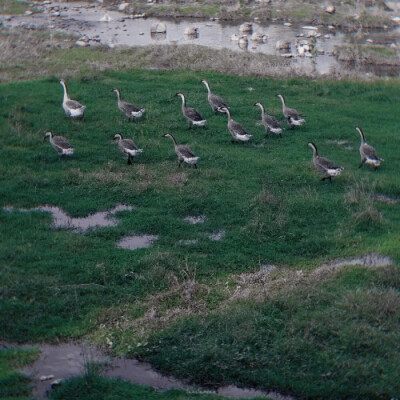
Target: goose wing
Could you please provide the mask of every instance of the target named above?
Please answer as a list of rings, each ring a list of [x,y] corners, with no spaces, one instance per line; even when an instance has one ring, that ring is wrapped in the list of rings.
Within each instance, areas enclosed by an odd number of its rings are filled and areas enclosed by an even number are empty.
[[[274,129],[280,129],[281,127],[281,126],[278,120],[274,117],[267,114],[266,114],[264,119],[266,124],[270,127]]]
[[[211,94],[208,99],[211,106],[215,109],[224,108],[222,107],[228,108],[230,108],[229,107],[225,101],[219,96],[214,94]]]
[[[133,140],[129,139],[124,139],[120,141],[124,149],[129,150],[137,150],[139,149],[137,145],[135,144]]]
[[[363,156],[368,159],[375,160],[379,160],[379,158],[377,154],[375,149],[371,146],[366,143],[365,143],[361,146],[360,150]]]
[[[86,107],[82,105],[82,104],[75,100],[67,100],[66,103],[65,103],[68,108],[75,110],[76,110]]]
[[[179,145],[177,148],[179,152],[183,157],[188,158],[196,157],[196,156],[192,151],[190,147],[191,146],[185,145]]]
[[[131,103],[124,101],[121,100],[119,106],[122,111],[127,114],[130,115],[133,113],[139,112],[142,109],[140,109],[135,105]]]
[[[234,134],[239,135],[250,135],[250,133],[246,131],[246,129],[241,124],[237,122],[232,120],[230,126],[230,130],[234,132]]]
[[[52,140],[54,145],[61,150],[71,149],[72,147],[71,145],[65,137],[61,136],[54,136]]]
[[[287,117],[292,119],[297,120],[301,119],[300,115],[299,114],[296,109],[290,108],[286,108],[286,111]]]
[[[317,156],[319,157],[317,157],[315,158],[314,163],[317,168],[323,171],[332,170],[342,169],[342,167],[336,164],[330,160],[326,158]]]
[[[185,116],[191,120],[194,121],[203,121],[204,119],[196,109],[190,107],[186,107],[185,110]]]

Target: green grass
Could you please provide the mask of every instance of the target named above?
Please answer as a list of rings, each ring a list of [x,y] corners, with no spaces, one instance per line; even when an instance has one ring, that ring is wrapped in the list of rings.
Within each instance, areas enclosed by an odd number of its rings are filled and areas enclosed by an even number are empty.
[[[9,398],[16,399],[26,399],[31,398],[32,384],[30,378],[16,370],[32,363],[38,358],[39,350],[34,348],[29,348],[5,347],[0,350],[0,398],[3,399]]]
[[[168,72],[138,70],[89,74],[67,81],[71,96],[88,105],[85,121],[68,120],[61,107],[62,90],[57,77],[0,85],[0,126],[2,147],[0,205],[29,210],[42,204],[57,205],[74,217],[81,217],[125,203],[137,208],[117,214],[120,225],[81,233],[51,228],[51,215],[37,211],[11,212],[0,208],[2,307],[0,313],[0,338],[22,342],[87,336],[116,353],[142,355],[167,372],[182,375],[188,370],[193,381],[215,384],[235,382],[248,386],[270,387],[306,397],[357,397],[352,386],[353,375],[365,364],[362,393],[373,398],[376,394],[396,396],[393,359],[399,352],[394,344],[398,336],[398,267],[367,271],[351,268],[338,277],[333,272],[315,282],[312,272],[323,261],[375,252],[391,257],[398,266],[400,230],[398,206],[373,200],[376,193],[398,198],[400,190],[398,148],[399,81],[367,83],[269,79],[183,71]],[[265,135],[263,127],[256,124],[261,114],[253,105],[258,100],[282,120],[278,92],[285,94],[289,105],[304,113],[307,123],[303,128],[285,131],[283,139]],[[232,146],[224,115],[214,115],[206,101],[206,90],[199,80],[208,79],[214,92],[224,97],[231,106],[232,118],[244,124],[253,135],[251,143]],[[346,167],[333,183],[323,182],[311,165],[311,152],[306,142],[315,141],[321,154]],[[385,161],[380,169],[359,168],[357,124]],[[160,136],[171,131],[180,143],[188,143],[200,158],[198,169],[178,168],[171,141]],[[178,90],[186,94],[188,105],[196,107],[207,119],[207,127],[189,130],[180,112],[181,100],[174,96]],[[68,138],[77,150],[73,158],[62,160],[43,138],[43,132],[49,129]],[[121,89],[122,97],[147,108],[143,119],[130,124],[117,108],[113,86]],[[145,150],[129,167],[111,138],[118,132],[134,140]],[[240,289],[241,273],[251,277],[263,264],[278,264],[274,286],[263,286],[250,279],[245,286],[250,296]],[[149,234],[160,236],[151,248],[131,252],[115,246],[124,235]],[[368,319],[375,313],[366,306],[388,295],[395,306],[381,316],[385,331]],[[389,336],[388,345],[365,350],[357,363],[352,362],[365,337],[376,343]],[[183,217],[206,215],[204,224],[189,225]],[[307,321],[317,326],[317,338],[305,336]],[[357,294],[361,294],[362,305],[346,315]],[[208,235],[222,230],[226,233],[221,241],[211,241]],[[385,379],[380,393],[375,386],[384,373]],[[186,246],[179,241],[197,239],[196,243]],[[349,142],[345,146],[334,143],[335,139]],[[301,269],[308,279],[298,281]]]
[[[29,3],[23,0],[0,0],[0,14],[8,14],[15,15],[24,13],[28,8]]]
[[[223,400],[223,397],[212,394],[204,394],[193,392],[187,392],[183,390],[170,390],[162,392],[156,392],[153,388],[133,384],[116,379],[108,379],[96,376],[90,377],[74,378],[69,380],[63,384],[55,391],[50,396],[51,400],[67,400],[71,399],[82,400],[96,400],[100,399],[105,400]]]

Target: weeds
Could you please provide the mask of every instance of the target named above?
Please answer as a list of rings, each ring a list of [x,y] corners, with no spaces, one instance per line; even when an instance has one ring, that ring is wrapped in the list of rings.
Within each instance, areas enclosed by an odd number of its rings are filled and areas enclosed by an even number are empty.
[[[345,195],[345,202],[351,209],[354,217],[357,223],[366,223],[371,222],[378,223],[382,223],[382,214],[377,209],[375,205],[376,195],[376,182],[371,182],[365,178],[361,180],[354,179],[352,186],[350,186]]]

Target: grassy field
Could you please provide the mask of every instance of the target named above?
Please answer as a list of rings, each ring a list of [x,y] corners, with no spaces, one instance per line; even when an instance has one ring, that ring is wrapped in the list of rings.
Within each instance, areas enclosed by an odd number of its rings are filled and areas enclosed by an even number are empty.
[[[0,338],[21,342],[84,337],[109,349],[112,353],[135,355],[149,360],[163,371],[209,386],[234,383],[293,394],[305,398],[388,398],[400,395],[399,377],[400,257],[399,193],[400,189],[398,146],[399,81],[367,83],[269,79],[184,71],[169,72],[137,70],[88,74],[67,81],[72,96],[88,106],[85,121],[67,119],[61,107],[62,91],[58,77],[0,85],[1,175],[0,243],[2,303],[0,314]],[[124,203],[136,208],[118,213],[119,226],[91,230],[84,234],[53,228],[51,214],[30,210],[43,204],[58,206],[74,217],[83,217]],[[285,131],[282,139],[265,134],[255,102],[260,100],[271,113],[282,119],[278,92],[285,94],[289,105],[298,109],[307,118],[305,127]],[[206,101],[206,90],[199,80],[206,78],[212,89],[230,103],[233,118],[244,124],[253,135],[249,143],[232,145],[225,115],[214,115]],[[380,268],[350,267],[317,269],[319,265],[330,260],[358,256],[373,252],[391,257],[393,265]],[[320,181],[320,175],[312,168],[309,141],[315,142],[321,154],[344,166],[344,172],[331,183]],[[366,166],[359,169],[359,137],[354,126],[359,125],[385,162],[376,172]],[[171,142],[160,135],[171,131],[179,142],[189,144],[200,159],[198,169],[178,166]],[[175,92],[185,92],[189,106],[197,107],[207,120],[206,128],[187,129]],[[74,157],[62,160],[43,138],[45,129],[67,137],[76,149]],[[116,132],[133,139],[145,150],[129,167],[112,139]],[[147,108],[142,120],[130,123],[118,109],[112,87],[119,87],[123,98]],[[147,234],[159,236],[151,248],[128,251],[115,246],[124,235]],[[192,225],[183,220],[189,216],[205,216],[205,223]],[[211,235],[223,232],[222,240],[210,240]],[[265,264],[278,266],[268,275]]]

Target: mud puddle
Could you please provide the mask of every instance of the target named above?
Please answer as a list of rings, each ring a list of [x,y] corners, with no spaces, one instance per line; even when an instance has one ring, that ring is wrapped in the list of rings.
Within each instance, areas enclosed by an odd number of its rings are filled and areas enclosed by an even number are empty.
[[[63,380],[85,374],[93,363],[104,364],[100,376],[123,379],[138,384],[150,386],[157,390],[182,389],[201,391],[202,388],[188,385],[184,382],[173,377],[165,376],[154,370],[150,364],[133,359],[118,357],[110,357],[94,347],[86,344],[65,343],[56,345],[46,344],[38,345],[41,351],[40,359],[30,366],[21,370],[32,378],[34,385],[33,396],[38,399],[46,399],[48,394],[56,385],[61,384]],[[240,388],[232,385],[216,389],[215,393],[232,398],[268,397],[277,400],[294,400],[293,397],[281,395],[275,392],[268,393],[252,389]],[[1,343],[5,347],[12,347],[13,345]]]
[[[118,247],[129,250],[134,250],[142,248],[146,248],[151,247],[154,241],[158,239],[158,236],[154,235],[134,235],[130,236],[127,236],[121,239],[117,244]]]
[[[81,233],[93,228],[105,227],[109,227],[118,225],[119,221],[115,218],[115,214],[121,211],[129,211],[134,210],[132,206],[120,204],[107,211],[103,211],[81,218],[73,218],[60,208],[55,206],[47,205],[43,205],[33,209],[14,209],[11,207],[3,208],[9,212],[15,211],[22,212],[39,211],[51,213],[53,218],[52,227],[59,229],[70,229]]]
[[[205,46],[215,49],[226,49],[272,55],[279,55],[288,59],[286,62],[291,63],[300,69],[310,73],[328,74],[335,70],[346,69],[346,63],[339,62],[335,56],[335,46],[352,43],[356,34],[360,43],[381,43],[382,33],[363,30],[357,33],[348,34],[321,26],[307,26],[277,23],[265,24],[253,22],[250,30],[244,32],[240,25],[230,25],[215,21],[207,20],[143,18],[139,15],[127,15],[121,12],[108,10],[102,6],[83,2],[70,3],[60,2],[58,3],[38,5],[41,12],[28,15],[3,18],[3,23],[7,28],[24,27],[28,29],[46,28],[52,31],[63,32],[77,35],[77,46],[87,46],[104,45],[112,47],[147,46],[157,44],[181,45],[188,44]],[[400,32],[395,30],[389,33],[385,32],[385,43],[388,47],[396,45],[400,38]],[[390,74],[393,66],[389,72],[383,65],[382,71],[376,66],[378,75]],[[354,69],[354,65],[348,65],[348,69]]]

